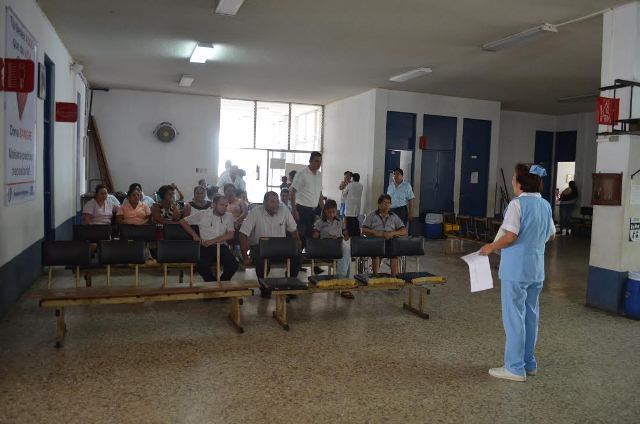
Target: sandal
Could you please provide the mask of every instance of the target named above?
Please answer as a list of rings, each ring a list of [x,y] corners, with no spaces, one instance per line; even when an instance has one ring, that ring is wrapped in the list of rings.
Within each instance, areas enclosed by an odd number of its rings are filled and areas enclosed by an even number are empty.
[[[341,293],[340,291],[340,296],[347,299],[354,299],[354,295],[349,291],[342,291]]]

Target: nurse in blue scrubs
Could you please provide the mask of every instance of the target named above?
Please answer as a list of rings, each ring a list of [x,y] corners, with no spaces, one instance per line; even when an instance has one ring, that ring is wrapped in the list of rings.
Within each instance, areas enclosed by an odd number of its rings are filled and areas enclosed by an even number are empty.
[[[555,227],[549,202],[540,196],[543,188],[542,177],[547,175],[545,169],[538,165],[517,164],[511,181],[516,197],[508,205],[499,235],[494,242],[484,246],[479,253],[487,255],[501,248],[499,275],[501,282],[502,316],[506,338],[503,367],[489,369],[489,375],[497,378],[525,382],[527,377],[537,374],[537,363],[534,355],[539,321],[539,298],[543,285],[545,243],[554,237]]]

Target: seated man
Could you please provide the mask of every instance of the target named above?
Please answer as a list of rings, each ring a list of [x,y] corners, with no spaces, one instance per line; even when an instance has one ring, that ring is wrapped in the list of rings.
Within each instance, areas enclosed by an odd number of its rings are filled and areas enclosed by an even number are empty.
[[[363,223],[362,233],[366,236],[371,237],[381,237],[387,240],[396,237],[407,235],[407,230],[401,219],[397,215],[390,211],[391,205],[391,197],[386,194],[381,194],[378,199],[378,209],[372,213],[368,214]],[[391,258],[391,275],[395,277],[398,272],[398,258]],[[377,274],[379,270],[380,258],[372,258],[372,263],[373,273]]]
[[[227,211],[227,201],[222,195],[216,195],[212,201],[209,209],[198,211],[180,220],[179,223],[185,231],[191,235],[193,239],[200,242],[200,259],[196,266],[197,271],[205,282],[216,281],[216,277],[212,271],[212,266],[216,264],[217,248],[216,244],[220,243],[220,260],[223,271],[220,277],[220,281],[229,281],[237,270],[238,264],[228,246],[225,242],[234,238],[234,219]],[[198,225],[200,235],[196,234],[190,225]]]
[[[286,237],[288,232],[294,239],[298,240],[297,227],[295,221],[291,213],[287,207],[279,203],[279,199],[276,192],[270,191],[264,195],[263,204],[251,210],[243,222],[240,228],[240,240],[241,252],[245,265],[249,266],[253,264],[256,270],[256,274],[259,278],[264,276],[264,261],[260,255],[259,248],[259,240],[263,237]],[[291,259],[291,270],[290,277],[297,277],[300,267],[300,255]],[[247,251],[250,251],[250,255],[247,255]]]

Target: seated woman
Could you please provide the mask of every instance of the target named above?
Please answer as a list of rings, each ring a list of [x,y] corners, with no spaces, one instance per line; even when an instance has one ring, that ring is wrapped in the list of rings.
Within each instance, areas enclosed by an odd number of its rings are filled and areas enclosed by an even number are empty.
[[[239,229],[242,223],[246,217],[248,213],[247,205],[241,198],[237,197],[236,193],[236,189],[234,185],[229,183],[224,185],[224,196],[228,202],[227,210],[232,216],[234,220],[235,228]]]
[[[118,205],[108,198],[108,193],[105,185],[99,184],[95,189],[95,198],[87,202],[83,208],[82,219],[82,223],[85,225],[110,225],[112,222],[113,215],[118,211]]]
[[[343,257],[338,261],[336,273],[341,278],[348,278],[350,274],[351,261],[350,246],[348,242],[349,238],[346,228],[343,222],[338,216],[338,209],[337,204],[334,200],[330,199],[326,201],[320,217],[314,224],[312,237],[315,239],[338,238],[343,239],[342,249]],[[353,294],[347,291],[343,291],[340,296],[350,299],[354,298]]]
[[[211,201],[207,199],[207,195],[206,188],[200,185],[199,185],[194,188],[194,197],[192,201],[188,202],[185,206],[183,213],[183,217],[186,217],[198,211],[205,210],[210,208],[212,203]]]
[[[127,191],[127,200],[118,210],[116,216],[116,222],[119,224],[126,224],[141,225],[148,224],[151,214],[150,208],[141,201],[141,192],[135,189]]]
[[[181,218],[181,213],[174,199],[175,191],[174,187],[170,185],[163,185],[158,191],[159,202],[154,204],[151,210],[152,219],[155,224],[173,224],[179,222]]]
[[[138,190],[140,193],[140,201],[144,204],[150,208],[152,207],[154,203],[154,199],[152,197],[145,195],[140,184],[141,183],[134,183],[130,184],[128,193],[133,190]],[[128,197],[123,201],[123,205],[127,203],[128,199]]]
[[[386,240],[396,237],[407,235],[407,230],[403,222],[399,216],[390,211],[391,207],[391,197],[386,194],[381,194],[378,199],[378,209],[366,216],[362,226],[362,234],[368,237],[380,237]],[[395,277],[398,272],[398,258],[391,258],[391,276]],[[372,258],[372,265],[373,273],[377,274],[379,270],[380,258]]]

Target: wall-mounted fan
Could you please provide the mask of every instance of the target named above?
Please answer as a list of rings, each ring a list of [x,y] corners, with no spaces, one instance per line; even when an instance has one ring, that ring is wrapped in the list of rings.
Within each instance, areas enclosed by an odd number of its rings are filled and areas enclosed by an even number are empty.
[[[178,133],[174,126],[169,122],[162,122],[155,128],[154,133],[157,139],[163,142],[169,142],[173,141]]]

